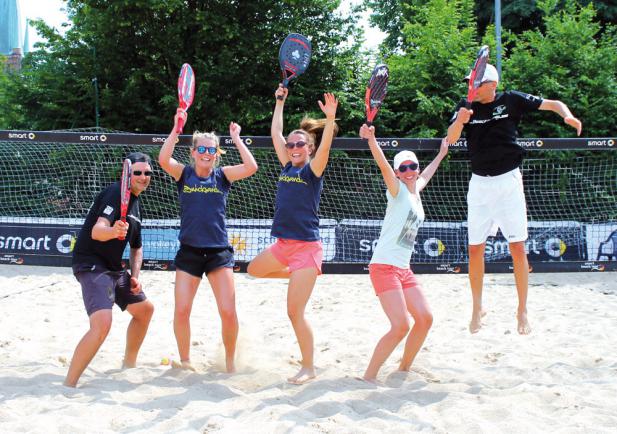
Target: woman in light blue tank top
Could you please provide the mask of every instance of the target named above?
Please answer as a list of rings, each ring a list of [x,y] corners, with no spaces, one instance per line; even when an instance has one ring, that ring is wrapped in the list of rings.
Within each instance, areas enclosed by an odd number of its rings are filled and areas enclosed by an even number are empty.
[[[369,266],[370,277],[383,309],[390,322],[390,329],[378,342],[363,378],[370,382],[376,382],[378,371],[399,343],[406,337],[404,352],[398,370],[408,371],[415,357],[422,345],[432,324],[432,314],[418,282],[410,268],[410,259],[418,229],[424,219],[424,212],[420,198],[420,193],[426,186],[437,169],[442,159],[447,155],[448,145],[444,138],[439,152],[435,159],[421,172],[416,154],[410,151],[401,151],[394,158],[394,167],[391,167],[375,138],[375,127],[364,124],[360,130],[360,136],[367,140],[372,154],[381,172],[387,188],[386,194],[388,201],[387,209],[379,239]],[[413,318],[414,324],[410,331],[410,314]]]
[[[251,176],[257,171],[257,163],[240,137],[241,126],[232,122],[229,127],[230,135],[240,155],[241,165],[219,167],[220,155],[225,152],[219,147],[219,138],[212,133],[194,132],[190,155],[194,164],[187,166],[175,160],[172,156],[178,138],[177,125],[180,118],[186,121],[187,113],[179,108],[174,119],[174,127],[163,145],[159,155],[159,164],[177,182],[181,216],[180,240],[181,246],[176,256],[174,330],[181,363],[173,363],[176,367],[195,370],[190,361],[190,316],[195,295],[204,273],[213,290],[221,319],[223,341],[225,349],[227,372],[235,372],[234,360],[238,329],[233,272],[233,250],[229,243],[225,223],[226,198],[232,182]]]
[[[321,120],[304,119],[300,129],[292,131],[286,139],[283,135],[283,110],[288,91],[281,83],[275,93],[276,105],[272,121],[271,133],[275,150],[282,167],[278,181],[275,211],[271,234],[278,239],[275,243],[257,255],[248,266],[247,272],[253,277],[288,278],[287,309],[302,355],[302,366],[299,372],[287,380],[292,384],[301,384],[315,378],[313,339],[312,330],[304,315],[305,308],[321,270],[323,251],[320,239],[318,210],[323,181],[322,177],[328,161],[331,144],[337,129],[335,119],[338,102],[334,95],[328,93],[324,94],[324,103],[317,101],[326,118]],[[317,144],[317,133],[321,133],[321,142]]]

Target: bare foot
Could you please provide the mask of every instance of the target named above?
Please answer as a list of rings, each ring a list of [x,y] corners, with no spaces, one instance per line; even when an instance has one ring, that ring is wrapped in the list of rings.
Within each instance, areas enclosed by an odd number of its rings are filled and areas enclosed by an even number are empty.
[[[310,368],[302,367],[298,373],[294,376],[287,379],[288,384],[289,383],[298,385],[306,383],[310,381],[316,377],[315,369],[312,367]]]
[[[136,366],[136,362],[127,362],[125,359],[122,364],[122,369],[126,369],[135,368]]]
[[[375,378],[368,377],[364,376],[366,377],[356,377],[358,380],[369,383],[375,385],[379,386],[383,384],[380,382]]]
[[[531,333],[531,328],[528,321],[526,312],[522,312],[517,314],[518,325],[517,327],[518,333],[522,335],[526,335]]]
[[[235,365],[233,360],[227,360],[226,363],[226,372],[231,374],[232,373],[236,373],[236,370]]]
[[[172,368],[177,369],[182,369],[191,371],[196,372],[196,370],[192,365],[189,360],[178,362],[174,360],[172,360],[171,364]]]
[[[483,310],[478,311],[480,312],[473,312],[472,314],[472,318],[469,325],[469,331],[473,334],[478,332],[481,328],[483,324],[482,323],[482,319],[486,314],[487,313]]]
[[[70,388],[76,388],[76,383],[71,383],[67,382],[67,380],[66,380],[63,382],[63,386]]]

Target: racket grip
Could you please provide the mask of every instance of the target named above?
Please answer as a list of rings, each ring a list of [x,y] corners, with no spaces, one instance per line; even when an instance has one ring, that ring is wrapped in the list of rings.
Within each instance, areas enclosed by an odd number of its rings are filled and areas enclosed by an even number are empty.
[[[472,102],[471,102],[467,100],[466,102],[465,100],[465,108],[468,110],[472,109],[471,108]]]
[[[122,215],[120,220],[124,223],[126,223],[126,217]],[[126,238],[122,236],[120,236],[116,239],[120,240],[124,240]]]
[[[176,131],[177,134],[182,134],[184,125],[184,119],[180,118],[178,120]]]

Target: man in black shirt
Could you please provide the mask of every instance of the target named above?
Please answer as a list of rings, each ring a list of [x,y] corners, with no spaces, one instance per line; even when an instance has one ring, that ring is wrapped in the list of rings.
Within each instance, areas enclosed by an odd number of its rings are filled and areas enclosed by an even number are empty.
[[[90,322],[90,329],[82,338],[75,350],[64,384],[70,387],[75,387],[79,378],[97,352],[109,332],[112,321],[112,309],[114,302],[123,310],[127,309],[133,317],[127,329],[127,339],[123,365],[130,368],[136,365],[137,354],[147,331],[154,308],[151,302],[147,300],[138,278],[143,260],[139,195],[146,190],[150,182],[152,171],[149,156],[136,151],[127,157],[132,162],[130,182],[131,195],[129,203],[126,222],[120,221],[120,182],[116,182],[99,193],[90,209],[80,232],[74,249],[72,262],[74,275],[81,285],[84,303]],[[130,273],[122,268],[122,256],[128,242],[130,246]]]
[[[527,218],[522,176],[519,168],[523,158],[523,150],[516,142],[518,124],[524,114],[534,110],[549,110],[561,115],[565,123],[576,129],[579,136],[583,125],[561,101],[544,99],[516,91],[496,92],[499,77],[495,66],[488,64],[471,109],[465,109],[465,99],[458,103],[446,136],[449,144],[456,142],[465,130],[472,171],[467,198],[468,206],[469,253],[469,277],[473,300],[472,318],[469,327],[471,333],[476,333],[482,327],[482,318],[485,314],[482,305],[485,243],[488,235],[495,236],[498,226],[509,243],[518,295],[517,328],[520,334],[529,334],[531,330],[527,317],[528,265],[525,244],[527,237]]]

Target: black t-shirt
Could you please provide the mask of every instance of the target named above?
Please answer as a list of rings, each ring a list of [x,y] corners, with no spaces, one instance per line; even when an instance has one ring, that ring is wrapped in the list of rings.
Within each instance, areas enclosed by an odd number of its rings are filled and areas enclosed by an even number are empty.
[[[142,247],[140,205],[139,198],[131,194],[127,215],[127,221],[129,229],[125,240],[114,239],[103,242],[92,239],[92,229],[100,216],[106,219],[112,224],[120,218],[120,182],[116,182],[99,193],[89,211],[77,239],[73,253],[72,265],[88,266],[97,265],[111,271],[122,271],[122,255],[127,244],[130,243],[131,248],[138,248]]]
[[[473,173],[483,176],[494,176],[502,174],[519,167],[522,162],[524,151],[516,142],[517,134],[517,127],[524,114],[538,109],[543,100],[538,97],[516,91],[508,91],[497,94],[493,102],[485,104],[473,102],[471,108],[474,112],[469,122],[464,127],[463,131],[466,137],[469,154]],[[451,119],[450,124],[455,120],[458,110],[466,104],[464,99],[459,102]]]

